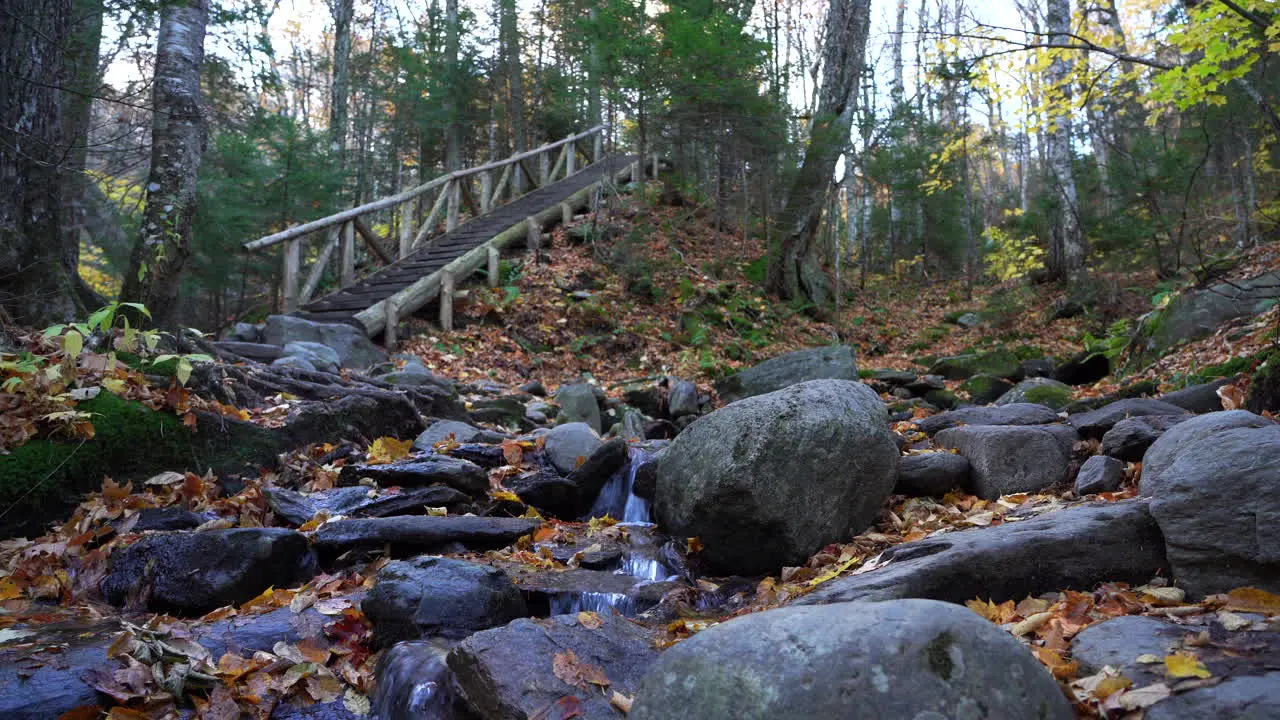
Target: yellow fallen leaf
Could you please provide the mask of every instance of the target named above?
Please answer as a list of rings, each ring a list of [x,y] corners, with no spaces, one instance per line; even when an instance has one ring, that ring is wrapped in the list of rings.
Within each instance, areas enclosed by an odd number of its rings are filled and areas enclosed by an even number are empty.
[[[22,591],[14,582],[11,577],[6,577],[0,580],[0,601],[3,601],[17,598],[22,595]]]
[[[1212,673],[1194,656],[1183,654],[1173,654],[1165,657],[1166,672],[1173,678],[1187,678],[1191,677],[1204,678],[1212,677]]]
[[[1127,689],[1132,686],[1132,681],[1121,675],[1104,678],[1094,689],[1094,696],[1099,699],[1104,700],[1111,695],[1118,691]]]
[[[507,501],[519,503],[524,503],[517,494],[509,490],[505,490],[490,491],[489,494],[490,499],[497,501]]]
[[[408,439],[403,441],[390,437],[383,436],[373,441],[367,452],[367,464],[387,464],[408,456],[411,450],[413,441]]]
[[[588,629],[598,629],[602,624],[602,620],[597,613],[590,611],[580,611],[577,616],[578,622],[584,627]]]

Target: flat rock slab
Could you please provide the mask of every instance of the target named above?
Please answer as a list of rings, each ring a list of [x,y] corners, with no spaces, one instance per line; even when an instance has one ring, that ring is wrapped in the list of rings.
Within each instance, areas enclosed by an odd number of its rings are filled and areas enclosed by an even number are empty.
[[[607,694],[584,682],[582,687],[564,682],[555,671],[557,661],[568,667],[578,666],[599,669],[609,681],[609,688],[631,696],[636,692],[640,679],[659,655],[647,630],[611,614],[599,614],[600,627],[590,628],[580,624],[575,614],[537,620],[519,619],[503,627],[475,633],[453,649],[448,656],[448,666],[453,672],[460,697],[477,716],[492,720],[525,720],[531,717],[563,717],[559,702],[568,695],[578,697],[585,718],[615,718],[621,715],[610,706]]]
[[[489,487],[488,475],[480,466],[467,460],[439,454],[430,453],[387,464],[357,464],[344,467],[339,475],[338,484],[353,485],[363,478],[369,478],[381,485],[424,486],[435,484],[444,484],[472,495],[482,495]]]
[[[981,597],[999,602],[1065,589],[1091,590],[1100,581],[1124,581],[1142,585],[1156,575],[1169,573],[1163,540],[1144,499],[1110,503],[1088,503],[1017,522],[1008,522],[996,527],[956,532],[895,546],[880,556],[888,564],[878,569],[830,581],[794,603],[803,605],[853,601],[878,601],[909,598],[926,598],[958,603]]]
[[[822,379],[835,379],[855,381],[859,380],[853,348],[845,345],[835,345],[792,352],[772,358],[727,378],[716,384],[717,393],[724,402],[729,403],[745,398],[772,392],[806,381]]]
[[[427,507],[450,507],[471,501],[470,496],[445,485],[434,485],[426,487],[407,489],[399,493],[378,492],[362,486],[341,487],[309,494],[305,494],[282,488],[268,488],[263,492],[276,516],[294,525],[303,525],[323,510],[331,516],[338,515],[360,517],[385,517],[399,515],[426,514]]]
[[[464,516],[400,516],[395,517],[341,520],[327,523],[313,533],[312,540],[316,549],[327,554],[344,552],[353,549],[367,549],[390,545],[394,553],[419,552],[448,543],[460,543],[470,549],[481,550],[493,549],[505,546],[540,527],[542,523],[536,519]]]
[[[1043,405],[1028,403],[1016,403],[1000,406],[978,407],[969,407],[942,413],[916,421],[916,425],[927,434],[932,435],[942,430],[962,425],[1008,425],[1013,426],[1036,425],[1055,423],[1060,419],[1055,411]]]

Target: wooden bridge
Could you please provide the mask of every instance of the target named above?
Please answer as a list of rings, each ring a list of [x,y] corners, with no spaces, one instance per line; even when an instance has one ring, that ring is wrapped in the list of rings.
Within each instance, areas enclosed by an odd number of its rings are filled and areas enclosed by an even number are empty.
[[[416,311],[438,297],[442,329],[452,329],[452,302],[457,284],[485,265],[491,286],[496,285],[499,252],[522,237],[535,252],[545,226],[569,222],[576,210],[597,205],[602,185],[638,179],[646,172],[638,156],[602,157],[602,125],[586,131],[489,164],[450,173],[393,196],[374,201],[245,243],[246,250],[260,251],[283,243],[282,311],[317,321],[353,323],[372,336],[384,330],[389,344],[394,344],[398,319]],[[372,229],[372,217],[398,218],[398,251],[395,258]],[[357,280],[355,256],[357,234],[383,266]],[[336,253],[339,290],[318,299],[311,298]],[[301,265],[308,241],[318,238],[324,241],[304,278]],[[424,208],[434,192],[434,200],[422,223],[414,222],[419,208]],[[462,205],[470,211],[470,219],[462,219]],[[652,159],[652,174],[657,175],[657,157]],[[523,183],[532,186],[529,192],[521,193]],[[579,155],[588,162],[579,168]],[[444,230],[439,232],[442,211]]]

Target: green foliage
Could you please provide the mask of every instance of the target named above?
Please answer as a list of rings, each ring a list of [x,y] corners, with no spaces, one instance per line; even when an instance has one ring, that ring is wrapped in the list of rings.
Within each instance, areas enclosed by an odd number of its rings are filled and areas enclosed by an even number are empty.
[[[1117,361],[1129,346],[1132,338],[1132,326],[1128,318],[1122,318],[1108,326],[1106,334],[1100,338],[1086,332],[1082,340],[1084,346],[1090,357],[1103,356],[1112,362],[1113,367],[1117,366]]]

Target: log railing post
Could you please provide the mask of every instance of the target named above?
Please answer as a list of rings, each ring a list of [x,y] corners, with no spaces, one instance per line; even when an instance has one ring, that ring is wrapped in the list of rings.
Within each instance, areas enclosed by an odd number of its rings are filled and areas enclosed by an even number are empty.
[[[447,203],[447,210],[446,231],[452,231],[457,228],[459,217],[460,191],[460,182],[456,178],[450,180],[445,189],[448,194]]]
[[[566,227],[571,224],[573,217],[573,209],[568,202],[560,203],[561,215],[561,224]]]
[[[538,159],[538,169],[540,182],[540,186],[544,186],[552,179],[548,153],[544,152],[539,154]]]
[[[355,277],[354,269],[355,263],[355,230],[353,221],[347,221],[342,226],[340,244],[340,263],[339,284],[343,289],[354,283]]]
[[[630,178],[632,183],[637,183],[641,181],[643,172],[641,160],[637,160],[631,164],[630,171]]]
[[[652,178],[656,180],[659,175],[659,155],[655,152],[652,157]]]
[[[566,154],[566,178],[572,176],[576,171],[576,151],[574,142],[567,143]]]
[[[541,226],[538,220],[534,216],[529,216],[526,221],[527,225],[527,237],[526,242],[528,251],[532,254],[535,263],[540,261],[539,254],[541,235]]]
[[[385,324],[384,333],[384,346],[387,351],[392,351],[396,348],[399,317],[398,316],[398,309],[394,295],[384,301]]]
[[[602,158],[602,132],[598,131],[593,135],[593,162],[599,162]]]
[[[282,309],[284,313],[291,313],[298,309],[299,289],[299,276],[301,260],[302,238],[298,237],[286,241],[283,254],[282,281]]]
[[[497,288],[499,285],[499,268],[500,252],[497,247],[490,245],[487,250],[487,256],[488,284],[489,288]]]
[[[453,330],[453,304],[455,288],[455,277],[451,270],[446,269],[442,271],[439,297],[440,315],[440,326],[442,331],[449,332]]]
[[[412,201],[407,201],[399,207],[399,249],[398,258],[402,259],[410,253],[414,236],[413,227],[413,219],[415,215],[414,208],[415,203]]]
[[[480,192],[481,196],[480,201],[480,209],[482,214],[487,214],[491,209],[493,189],[492,185],[493,181],[492,175],[490,171],[485,171],[481,174],[480,181]]]

